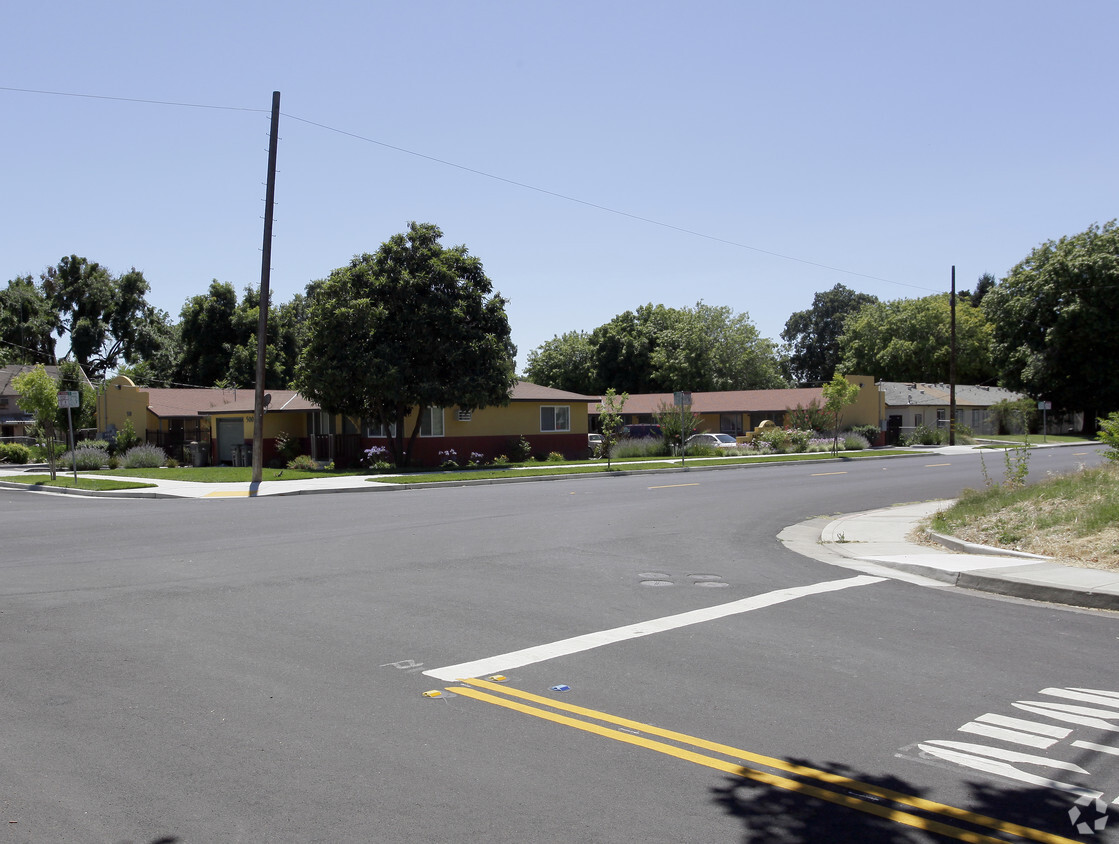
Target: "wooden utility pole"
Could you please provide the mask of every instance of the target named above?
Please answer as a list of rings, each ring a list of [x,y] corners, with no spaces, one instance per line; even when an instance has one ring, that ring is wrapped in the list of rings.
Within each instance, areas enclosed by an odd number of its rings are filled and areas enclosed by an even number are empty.
[[[949,445],[956,445],[956,359],[957,355],[956,338],[956,289],[955,266],[953,265],[951,271],[950,316],[950,406],[949,429]]]
[[[252,456],[252,483],[259,484],[262,480],[263,420],[265,401],[265,359],[268,315],[270,295],[269,286],[277,152],[280,92],[274,90],[272,99],[270,137],[267,178],[265,218],[263,241],[259,307],[256,380]]]

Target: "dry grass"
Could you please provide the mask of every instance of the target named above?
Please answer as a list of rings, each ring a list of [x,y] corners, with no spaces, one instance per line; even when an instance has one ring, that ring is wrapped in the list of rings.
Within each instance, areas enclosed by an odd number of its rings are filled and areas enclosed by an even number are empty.
[[[1119,465],[1109,465],[1048,479],[1028,487],[1015,489],[996,486],[980,492],[967,491],[955,506],[944,511],[931,521],[931,529],[969,542],[1048,556],[1064,564],[1119,571]]]

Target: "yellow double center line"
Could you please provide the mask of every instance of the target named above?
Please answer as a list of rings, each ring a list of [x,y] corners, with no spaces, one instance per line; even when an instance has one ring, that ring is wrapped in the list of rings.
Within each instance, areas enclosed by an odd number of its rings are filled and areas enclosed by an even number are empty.
[[[690,762],[885,818],[889,820],[959,840],[981,844],[1006,844],[1006,837],[996,838],[874,802],[875,798],[998,832],[1048,844],[1078,844],[1073,840],[827,772],[559,701],[484,680],[473,678],[459,681],[467,685],[447,687],[450,692],[615,740],[649,749]],[[656,736],[681,744],[713,752],[846,790],[842,792],[745,766],[645,737]],[[574,718],[559,713],[566,712],[601,723]],[[602,724],[607,724],[641,733],[624,732]],[[522,700],[548,707],[544,709],[518,701]],[[501,697],[478,689],[500,693]]]

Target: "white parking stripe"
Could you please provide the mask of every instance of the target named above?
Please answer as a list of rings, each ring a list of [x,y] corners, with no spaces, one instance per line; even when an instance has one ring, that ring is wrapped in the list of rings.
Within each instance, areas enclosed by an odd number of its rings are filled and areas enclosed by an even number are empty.
[[[595,648],[771,606],[803,597],[883,582],[886,578],[862,575],[854,577],[779,590],[723,604],[575,637],[478,660],[425,671],[424,675],[447,681],[453,681],[504,672],[520,667]]]

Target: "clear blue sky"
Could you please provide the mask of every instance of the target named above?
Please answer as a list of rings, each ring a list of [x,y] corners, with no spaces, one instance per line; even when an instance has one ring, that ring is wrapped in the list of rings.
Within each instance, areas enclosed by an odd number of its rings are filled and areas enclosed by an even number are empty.
[[[1112,94],[1119,74],[1119,5],[1112,0],[949,2],[505,2],[143,2],[6,4],[0,80],[3,119],[0,283],[78,253],[121,273],[135,265],[152,284],[151,301],[174,315],[215,278],[242,288],[259,283],[270,94],[281,91],[279,167],[271,281],[275,301],[282,301],[416,220],[440,225],[447,244],[465,243],[509,302],[509,314],[522,368],[529,351],[566,330],[589,330],[642,303],[729,305],[776,341],[788,316],[837,283],[890,300],[947,290],[953,264],[962,290],[987,271],[1001,277],[1038,244],[1119,216],[1119,113]],[[194,108],[111,98],[224,107]]]

